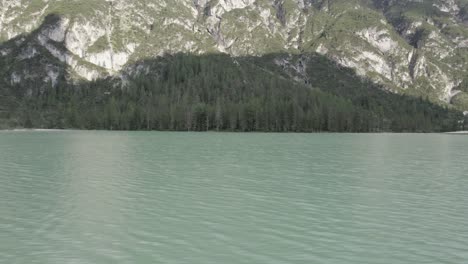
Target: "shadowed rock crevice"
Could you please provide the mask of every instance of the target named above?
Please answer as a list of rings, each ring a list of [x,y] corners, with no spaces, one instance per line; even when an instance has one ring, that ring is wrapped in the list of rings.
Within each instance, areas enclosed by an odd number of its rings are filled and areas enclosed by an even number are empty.
[[[284,27],[286,24],[286,10],[284,7],[284,0],[274,0],[273,6],[275,7],[276,11],[276,17],[281,23]]]

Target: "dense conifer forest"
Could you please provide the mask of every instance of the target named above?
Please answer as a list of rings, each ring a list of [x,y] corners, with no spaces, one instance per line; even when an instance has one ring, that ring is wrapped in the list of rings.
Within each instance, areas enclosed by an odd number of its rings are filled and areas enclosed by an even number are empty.
[[[25,82],[12,86],[5,85],[0,90],[0,128],[58,128],[124,130],[218,131],[312,132],[435,132],[461,129],[463,117],[461,113],[432,103],[424,99],[395,94],[382,90],[374,84],[358,77],[349,69],[339,67],[322,56],[311,56],[306,62],[307,73],[305,80],[294,80],[272,60],[279,56],[233,58],[226,55],[210,55],[198,56],[183,54],[177,54],[137,63],[132,66],[133,74],[124,76],[126,85],[122,87],[119,80],[110,78],[72,84],[64,80],[59,81],[57,86],[45,88],[34,83]]]

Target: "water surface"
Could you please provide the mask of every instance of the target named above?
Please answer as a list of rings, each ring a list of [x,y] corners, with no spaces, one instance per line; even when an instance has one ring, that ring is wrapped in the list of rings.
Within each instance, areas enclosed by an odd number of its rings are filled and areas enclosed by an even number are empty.
[[[0,263],[226,263],[344,263],[348,264],[379,263],[468,263],[468,137],[441,134],[274,134],[195,133],[41,131],[37,132],[0,132]]]

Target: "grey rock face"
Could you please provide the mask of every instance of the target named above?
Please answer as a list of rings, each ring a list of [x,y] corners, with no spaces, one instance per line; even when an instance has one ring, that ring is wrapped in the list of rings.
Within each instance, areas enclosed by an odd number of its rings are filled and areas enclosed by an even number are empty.
[[[102,76],[119,75],[129,65],[137,61],[170,53],[183,52],[201,54],[221,52],[236,56],[257,56],[274,53],[324,54],[339,64],[355,69],[356,73],[369,78],[395,92],[429,97],[435,101],[449,102],[461,92],[457,90],[468,70],[468,29],[467,24],[468,0],[439,0],[417,1],[389,0],[172,0],[86,0],[61,1],[57,0],[0,0],[0,41],[10,44],[0,46],[0,57],[13,56],[26,64],[38,56],[48,56],[50,64],[44,66],[50,71],[33,73],[26,66],[9,73],[10,81],[15,83],[34,76],[53,85],[57,85],[58,67],[55,60],[67,65],[67,70],[72,78],[91,80]],[[49,14],[56,14],[57,18],[46,21],[45,26],[38,28]],[[25,39],[29,35],[34,37]]]

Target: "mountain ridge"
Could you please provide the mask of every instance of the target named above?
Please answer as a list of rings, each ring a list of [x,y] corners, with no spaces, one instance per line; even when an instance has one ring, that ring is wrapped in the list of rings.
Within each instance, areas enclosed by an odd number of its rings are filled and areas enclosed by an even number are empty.
[[[38,55],[25,59],[10,56],[0,60],[0,66],[8,72],[34,69],[33,78],[22,80],[20,75],[17,82],[0,86],[0,128],[85,129],[129,130],[226,131],[303,132],[439,132],[463,129],[463,116],[460,112],[434,104],[425,99],[396,94],[386,88],[356,74],[355,70],[338,64],[326,56],[316,53],[272,53],[261,56],[241,56],[235,57],[221,53],[198,55],[187,53],[166,54],[155,58],[149,58],[130,64],[116,76],[105,76],[90,81],[75,78],[69,68],[74,67],[54,56],[43,56],[48,50],[40,44],[43,32],[49,32],[61,17],[51,15],[47,18],[45,23],[29,35],[23,35],[23,45],[30,45],[31,40],[38,43]],[[55,84],[47,80],[38,82],[36,77],[41,75],[56,80]],[[49,77],[50,65],[56,66],[57,75]],[[18,45],[14,39],[3,44],[3,46]],[[61,44],[51,40],[47,41],[52,45]]]
[[[132,68],[133,62],[180,52],[196,54],[224,53],[234,57],[241,56],[261,56],[272,53],[309,54],[317,52],[328,57],[340,65],[352,68],[361,76],[372,80],[391,92],[427,98],[441,104],[452,104],[462,111],[468,109],[468,100],[466,71],[468,66],[467,0],[397,1],[376,1],[356,0],[346,1],[238,0],[216,1],[151,1],[147,0],[131,1],[67,1],[49,0],[17,1],[3,0],[0,16],[0,40],[16,40],[0,47],[1,60],[15,61],[16,68],[9,68],[2,77],[5,84],[14,84],[20,82],[40,82],[44,86],[55,86],[66,68],[68,81],[84,79],[89,81],[107,76],[124,77],[127,73],[144,71],[145,65],[139,64],[139,69]],[[43,58],[49,57],[43,65],[44,70],[32,70],[28,67],[37,55]],[[20,35],[34,32],[27,40]],[[286,62],[290,71],[298,67]],[[44,19],[45,26],[38,25]],[[300,73],[294,78],[301,79]]]

